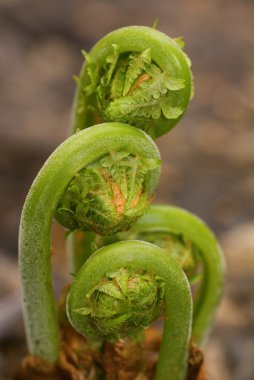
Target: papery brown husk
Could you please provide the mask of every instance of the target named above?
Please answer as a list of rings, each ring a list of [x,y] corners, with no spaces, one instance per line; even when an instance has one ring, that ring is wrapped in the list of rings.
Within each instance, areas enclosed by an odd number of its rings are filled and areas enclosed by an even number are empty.
[[[161,338],[160,333],[155,329],[147,329],[145,342],[134,342],[129,339],[122,339],[113,343],[106,343],[102,352],[91,348],[87,345],[87,341],[69,326],[65,326],[62,330],[62,346],[58,361],[53,367],[39,359],[30,355],[24,358],[14,380],[92,380],[96,379],[96,374],[104,372],[105,380],[153,380],[156,366]],[[203,361],[203,353],[191,342],[190,347],[188,365],[188,374],[185,380],[206,380],[204,372]]]

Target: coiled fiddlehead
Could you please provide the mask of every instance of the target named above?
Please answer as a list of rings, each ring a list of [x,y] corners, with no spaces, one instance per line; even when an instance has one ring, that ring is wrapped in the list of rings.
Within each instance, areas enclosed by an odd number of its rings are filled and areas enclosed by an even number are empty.
[[[30,352],[35,355],[52,362],[56,360],[59,350],[59,336],[54,305],[50,264],[50,233],[52,219],[64,193],[74,176],[87,166],[101,158],[107,157],[114,147],[115,151],[127,151],[135,157],[140,157],[144,160],[159,160],[159,154],[156,146],[150,138],[142,131],[124,124],[111,123],[94,126],[67,139],[49,158],[37,176],[28,194],[23,210],[21,219],[19,240],[20,266],[26,329]],[[147,170],[144,175],[146,185],[145,190],[149,198],[155,187],[159,176],[159,168]],[[116,223],[112,214],[112,224]],[[130,219],[133,220],[133,214]]]
[[[156,205],[152,205],[145,215],[142,216],[132,227],[129,231],[106,237],[99,237],[94,234],[81,236],[79,240],[75,236],[74,241],[76,245],[76,255],[74,249],[73,266],[74,270],[78,271],[80,267],[86,260],[91,253],[99,247],[109,244],[115,241],[130,240],[136,239],[153,243],[162,248],[181,265],[191,283],[196,274],[200,277],[198,287],[194,301],[192,337],[197,344],[203,343],[210,329],[219,302],[221,297],[223,287],[224,265],[223,253],[215,237],[209,228],[196,216],[180,208],[170,206]]]
[[[184,380],[186,372],[188,345],[191,330],[192,312],[192,305],[190,288],[187,280],[178,264],[161,249],[153,244],[137,241],[127,241],[117,243],[101,248],[90,257],[79,271],[72,285],[67,301],[67,312],[72,325],[82,334],[94,333],[95,328],[98,335],[111,335],[112,323],[114,327],[114,334],[118,331],[121,335],[126,328],[128,334],[131,328],[137,329],[138,325],[151,320],[157,313],[157,308],[160,304],[163,290],[165,299],[165,320],[163,336],[156,372],[155,380]],[[105,315],[104,304],[105,298],[96,300],[100,303],[96,310],[104,310],[104,314],[97,315],[94,308],[91,308],[91,297],[103,283],[102,279],[105,279],[105,274],[123,270],[130,271],[143,271],[150,276],[149,282],[152,278],[153,291],[147,294],[146,307],[139,312],[148,314],[147,318],[141,316],[137,322],[135,311],[142,309],[143,292],[136,294],[135,305],[131,304],[133,298],[129,298],[129,305],[126,309],[128,302],[124,302],[125,308],[121,309],[116,315]],[[117,287],[113,299],[119,297],[125,297],[130,290],[127,285],[124,292],[122,288],[126,282],[122,279],[121,286]],[[137,280],[135,289],[141,290],[140,281]],[[112,294],[112,290],[104,289],[105,295]],[[118,327],[118,323],[117,316],[121,320]],[[136,301],[139,297],[141,305]],[[103,321],[99,324],[100,317]]]
[[[141,238],[149,242],[149,235],[163,232],[173,236],[183,237],[186,242],[190,242],[194,248],[198,249],[198,261],[202,266],[201,270],[202,272],[201,283],[194,303],[193,318],[192,336],[195,342],[199,344],[203,343],[211,327],[211,324],[214,318],[215,312],[221,297],[223,286],[224,264],[223,253],[214,235],[201,219],[187,211],[176,207],[153,205],[150,209],[143,217],[139,219],[129,232],[129,239]],[[181,254],[178,260],[181,264]],[[183,249],[183,254],[187,253]]]
[[[75,175],[61,198],[57,207],[55,216],[58,222],[70,230],[94,231],[104,235],[112,234],[129,228],[147,209],[151,199],[151,189],[149,189],[149,173],[154,169],[160,166],[160,159],[131,154],[128,150],[122,151],[118,151],[112,150],[109,154],[91,163]]]
[[[101,39],[94,47],[89,54],[85,53],[86,62],[81,71],[80,77],[76,77],[78,87],[74,104],[72,125],[74,132],[102,121],[117,121],[127,123],[144,130],[154,138],[161,136],[175,126],[187,108],[192,93],[192,75],[190,69],[190,60],[182,50],[183,42],[178,39],[172,39],[157,30],[148,27],[132,26],[116,30]]]
[[[116,340],[138,334],[140,329],[149,327],[152,322],[160,315],[164,293],[164,283],[162,279],[140,269],[134,269],[120,268],[120,269],[107,272],[100,282],[87,293],[84,299],[84,307],[74,311],[85,317],[86,321],[84,324],[85,335],[97,337],[100,336],[109,340]]]

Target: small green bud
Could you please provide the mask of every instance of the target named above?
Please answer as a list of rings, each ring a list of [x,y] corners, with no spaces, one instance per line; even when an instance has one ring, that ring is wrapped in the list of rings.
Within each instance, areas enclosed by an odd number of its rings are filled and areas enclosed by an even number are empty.
[[[132,270],[123,268],[112,272],[106,273],[105,277],[86,295],[83,307],[75,311],[84,316],[86,327],[86,332],[88,336],[102,336],[108,339],[115,340],[128,336],[138,334],[141,329],[149,327],[152,322],[160,315],[163,306],[164,286],[163,280],[159,277],[148,273],[142,270]]]
[[[145,212],[149,205],[152,194],[149,193],[147,182],[149,172],[160,165],[160,161],[156,159],[144,159],[123,151],[111,153],[90,164],[75,175],[60,200],[55,213],[55,217],[58,222],[70,230],[75,230],[92,231],[104,235],[110,235],[120,231],[127,230]]]

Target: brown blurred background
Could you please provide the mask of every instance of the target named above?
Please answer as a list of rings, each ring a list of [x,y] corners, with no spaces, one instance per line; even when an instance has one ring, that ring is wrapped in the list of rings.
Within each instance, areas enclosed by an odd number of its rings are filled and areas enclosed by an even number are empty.
[[[227,256],[227,273],[225,293],[212,334],[206,349],[206,358],[211,380],[254,380],[254,135],[253,71],[254,57],[254,2],[250,0],[179,0],[175,1],[115,0],[53,0],[49,1],[19,0],[0,0],[0,127],[1,211],[0,276],[0,379],[10,379],[16,364],[25,351],[18,290],[17,261],[17,241],[20,213],[25,196],[35,175],[51,152],[66,138],[69,125],[71,106],[75,86],[71,76],[78,73],[82,62],[81,49],[89,50],[98,39],[115,28],[127,25],[152,25],[155,18],[159,17],[158,29],[173,37],[184,35],[186,43],[186,50],[192,59],[195,78],[196,93],[187,113],[178,127],[158,141],[163,161],[163,171],[155,202],[176,204],[197,214],[211,226],[219,238]],[[55,226],[56,250],[61,251],[62,234]],[[56,283],[61,283],[65,270],[55,270]]]

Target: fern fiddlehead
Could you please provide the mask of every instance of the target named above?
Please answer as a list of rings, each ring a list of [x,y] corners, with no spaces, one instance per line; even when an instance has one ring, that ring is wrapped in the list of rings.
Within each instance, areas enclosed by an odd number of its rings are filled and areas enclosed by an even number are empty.
[[[71,230],[93,231],[102,234],[112,234],[122,230],[128,229],[138,217],[142,215],[149,205],[151,197],[151,193],[147,179],[147,173],[154,169],[159,167],[160,163],[159,159],[150,158],[143,156],[131,154],[128,150],[115,151],[112,150],[109,154],[88,165],[82,170],[75,175],[59,202],[55,216],[59,223]]]
[[[78,271],[80,267],[94,250],[117,241],[130,240],[136,239],[149,242],[155,244],[165,250],[171,257],[175,259],[185,272],[188,278],[190,283],[199,281],[194,301],[192,337],[197,344],[202,344],[207,336],[210,329],[219,302],[221,297],[223,287],[224,265],[223,253],[214,235],[201,219],[183,209],[171,206],[156,205],[152,205],[146,213],[133,225],[129,231],[106,237],[91,234],[89,242],[85,235],[80,241],[76,241],[79,251],[79,260],[74,267],[75,271]]]
[[[135,157],[142,157],[143,161],[149,160],[157,162],[157,167],[152,170],[142,169],[143,186],[142,192],[139,184],[139,193],[135,195],[140,198],[146,194],[148,200],[156,185],[159,175],[159,169],[158,165],[159,155],[156,145],[144,132],[124,124],[113,123],[94,126],[69,138],[52,154],[39,173],[34,182],[27,197],[22,214],[20,229],[19,249],[20,255],[20,265],[26,328],[30,352],[49,361],[55,361],[59,351],[59,336],[53,301],[50,261],[50,231],[52,219],[58,207],[63,208],[62,199],[70,183],[75,175],[99,159],[103,160],[111,157],[110,153],[113,146],[115,151],[123,151],[127,150]],[[126,223],[119,223],[119,228],[128,228],[127,215],[129,211],[131,224],[134,219],[135,208],[139,207],[136,217],[140,215],[139,202],[135,201],[135,206],[130,201],[122,216]],[[108,223],[115,227],[115,214],[106,213]],[[64,209],[70,219],[76,220],[73,209]],[[93,221],[94,210],[91,205],[93,193],[91,191],[91,201],[89,205],[92,216],[89,220]],[[83,214],[86,221],[89,216],[90,209],[86,209]],[[83,207],[83,200],[78,200],[76,207]],[[97,229],[96,219],[90,229]],[[111,191],[111,202],[114,202],[114,192]],[[132,193],[132,199],[136,196]],[[110,134],[107,133],[110,127]],[[144,207],[143,200],[141,207]],[[98,202],[102,202],[101,198]]]
[[[189,269],[191,274],[194,266],[202,265],[201,272],[201,282],[199,287],[197,296],[194,303],[193,318],[192,337],[197,344],[203,343],[211,327],[211,323],[214,319],[214,315],[222,294],[224,269],[224,261],[222,251],[214,235],[201,219],[190,213],[185,210],[175,207],[155,205],[150,207],[149,211],[135,223],[130,232],[130,239],[136,238],[148,241],[152,241],[148,238],[153,234],[152,238],[159,246],[160,244],[156,238],[156,234],[163,232],[166,237],[174,236],[185,239],[184,241],[191,244],[192,249],[178,247],[179,241],[177,242],[175,258],[183,267],[186,271],[187,277]],[[167,247],[162,240],[162,246],[168,253],[172,255],[172,246]]]
[[[124,241],[101,248],[89,258],[79,271],[71,287],[67,302],[67,310],[69,318],[72,324],[80,333],[85,335],[94,334],[106,336],[110,338],[127,334],[131,334],[132,331],[136,332],[139,327],[146,327],[158,313],[163,295],[165,299],[165,320],[163,336],[155,379],[160,380],[181,380],[185,379],[188,350],[188,344],[191,330],[192,312],[192,304],[190,288],[187,280],[178,264],[161,249],[153,244],[137,241]],[[115,277],[119,282],[115,285]],[[116,309],[112,309],[113,304]],[[123,276],[118,275],[122,272]],[[138,274],[134,272],[138,270]]]
[[[182,50],[183,42],[178,39],[172,39],[160,32],[152,28],[137,26],[132,26],[116,30],[101,39],[94,47],[89,54],[84,52],[86,62],[81,71],[80,77],[75,77],[78,85],[73,111],[73,132],[79,130],[102,121],[117,121],[127,123],[144,130],[154,138],[161,136],[175,126],[185,112],[191,97],[192,87],[192,75],[190,69],[190,60]]]

